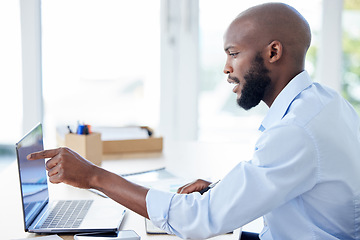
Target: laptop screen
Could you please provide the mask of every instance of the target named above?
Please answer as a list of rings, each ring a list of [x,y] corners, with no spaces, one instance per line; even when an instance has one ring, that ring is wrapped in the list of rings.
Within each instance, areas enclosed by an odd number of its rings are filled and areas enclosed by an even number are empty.
[[[18,166],[19,170],[21,190],[25,224],[25,230],[27,230],[30,224],[39,213],[43,207],[47,202],[49,197],[45,164],[45,160],[43,159],[29,161],[26,157],[30,153],[43,150],[43,140],[42,125],[38,124],[35,128],[30,131],[25,137],[16,144]]]

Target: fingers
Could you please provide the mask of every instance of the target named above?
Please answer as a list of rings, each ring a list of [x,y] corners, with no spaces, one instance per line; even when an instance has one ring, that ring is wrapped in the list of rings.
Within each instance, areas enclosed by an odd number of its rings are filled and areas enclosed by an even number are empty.
[[[45,150],[37,152],[32,153],[27,156],[27,159],[30,160],[35,160],[39,159],[52,158],[46,162],[46,170],[50,171],[53,168],[57,165],[60,160],[60,159],[56,157],[58,156],[62,149],[63,148],[56,148],[58,149],[53,149]],[[50,178],[50,175],[49,176]]]
[[[52,177],[58,174],[61,169],[58,168],[60,167],[56,167],[55,165],[55,167],[48,169],[48,176],[51,177]]]
[[[27,156],[28,161],[29,160],[33,160],[47,158],[52,158],[58,154],[61,150],[61,148],[56,148],[58,149],[53,149],[41,151],[32,153]]]
[[[71,166],[70,169],[74,166],[73,151],[72,152],[69,148],[63,147],[65,148],[61,148],[55,149],[54,153],[58,153],[51,158],[51,159],[46,162],[46,168],[48,172],[49,180],[52,183],[58,183],[65,182],[67,179],[67,175],[69,175],[65,173],[69,172],[69,166]],[[50,152],[47,156],[51,155],[52,153]],[[77,160],[76,157],[75,160]],[[75,164],[76,166],[76,161]]]
[[[55,184],[63,182],[61,180],[62,169],[58,167],[55,167],[53,168],[48,171],[49,180],[50,182]]]
[[[188,194],[194,192],[195,192],[192,186],[190,185],[186,186],[184,188],[180,189],[181,190],[177,192],[180,194]]]
[[[181,194],[185,194],[190,193],[189,188],[193,188],[191,186],[195,184],[198,180],[195,180],[195,181],[188,183],[184,185],[179,188],[178,187],[177,193]]]
[[[52,158],[46,162],[46,170],[50,171],[52,169],[61,161],[61,153],[67,150],[67,148],[56,148],[58,149],[53,149],[45,150],[37,152],[32,153],[27,156],[27,159],[30,160],[34,160],[48,158]]]
[[[189,183],[181,187],[177,190],[177,193],[182,194],[188,193],[189,192],[183,190],[188,189],[188,185],[189,187],[192,183],[193,184],[193,182],[191,183]]]
[[[210,183],[210,182],[201,179],[197,179],[197,180],[183,186],[178,189],[177,193],[182,194],[188,194],[194,192],[198,192],[207,187]]]
[[[46,168],[48,172],[49,180],[52,183],[58,183],[62,182],[76,187],[83,188],[90,188],[89,184],[94,170],[95,169],[95,165],[85,159],[75,152],[70,149],[66,147],[61,148],[46,150],[29,154],[27,157],[30,160],[50,158],[46,163]]]
[[[46,162],[45,167],[46,165],[46,170],[49,171],[53,168],[58,165],[58,163],[61,161],[60,156],[59,158],[57,154],[56,156],[55,156]]]

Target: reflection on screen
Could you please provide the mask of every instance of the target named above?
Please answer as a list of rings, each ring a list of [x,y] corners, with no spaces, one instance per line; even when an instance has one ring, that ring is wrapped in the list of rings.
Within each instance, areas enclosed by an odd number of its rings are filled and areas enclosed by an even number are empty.
[[[35,160],[31,161],[27,160],[26,156],[30,153],[43,150],[43,140],[42,127],[40,123],[17,144],[18,165],[19,165],[20,178],[22,193],[24,210],[25,226],[27,228],[39,212],[48,199],[48,190],[46,173],[45,166],[45,160],[43,159]]]

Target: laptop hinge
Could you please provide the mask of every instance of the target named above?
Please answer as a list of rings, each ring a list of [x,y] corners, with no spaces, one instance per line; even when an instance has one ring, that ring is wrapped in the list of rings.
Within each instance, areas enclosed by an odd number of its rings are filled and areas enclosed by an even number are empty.
[[[31,221],[28,226],[25,226],[25,231],[27,232],[29,227],[33,225],[36,219],[38,219],[38,217],[39,215],[48,204],[49,202],[49,198],[47,198],[40,207],[38,212],[37,216],[34,217]]]

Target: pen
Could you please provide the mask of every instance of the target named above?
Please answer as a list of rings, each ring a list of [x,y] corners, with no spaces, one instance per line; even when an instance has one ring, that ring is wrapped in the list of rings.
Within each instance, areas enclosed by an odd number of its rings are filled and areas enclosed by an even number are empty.
[[[213,183],[209,184],[210,185],[205,188],[199,191],[200,194],[202,194],[206,192],[212,188],[219,182],[221,181],[219,180]]]
[[[103,193],[102,192],[95,189],[86,189],[89,190],[91,192],[92,192],[102,197],[107,198],[109,197]]]
[[[73,133],[69,125],[67,127],[69,131],[69,133]]]

